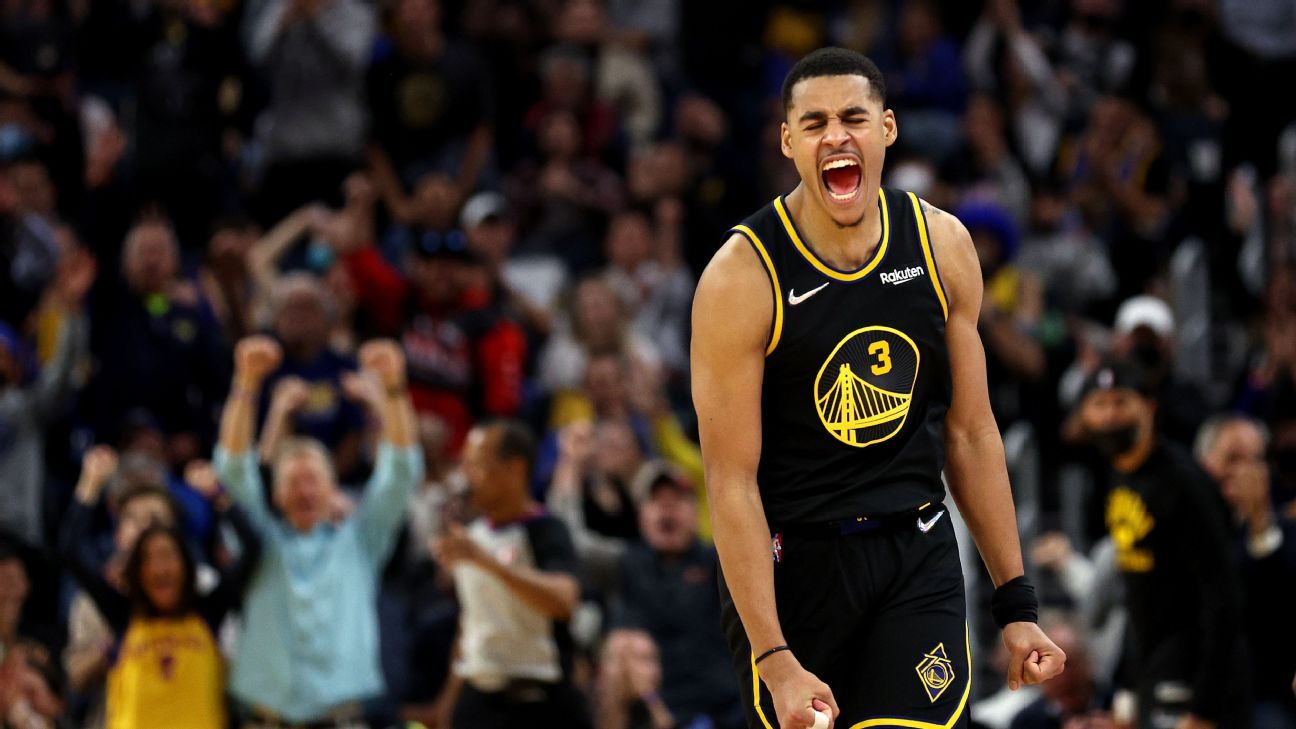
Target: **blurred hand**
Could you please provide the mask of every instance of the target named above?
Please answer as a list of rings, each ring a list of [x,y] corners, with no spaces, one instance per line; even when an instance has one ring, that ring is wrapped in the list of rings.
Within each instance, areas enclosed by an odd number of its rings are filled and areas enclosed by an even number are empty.
[[[1060,531],[1044,533],[1034,540],[1030,552],[1031,560],[1041,567],[1056,571],[1061,569],[1074,553],[1068,537]]]
[[[343,522],[354,512],[356,504],[354,500],[346,493],[340,489],[334,489],[327,506],[327,514],[326,518],[335,525],[339,525]]]
[[[1010,689],[1015,691],[1022,685],[1035,685],[1059,675],[1063,671],[1066,658],[1065,653],[1048,638],[1035,622],[1013,622],[1003,628],[1003,641],[1010,654],[1007,682]]]
[[[215,471],[210,461],[203,459],[194,459],[185,467],[184,478],[185,482],[206,499],[210,500],[217,496],[220,490],[220,485]]]
[[[341,378],[341,385],[344,396],[368,409],[373,413],[381,413],[384,401],[384,390],[381,382],[376,375],[366,372],[345,372]]]
[[[96,501],[110,477],[116,472],[118,464],[118,457],[116,451],[109,446],[101,445],[92,448],[83,456],[81,476],[77,488],[78,495],[83,501],[90,502]]]
[[[69,309],[80,309],[88,292],[97,278],[98,270],[97,263],[93,255],[83,248],[76,247],[66,251],[60,259],[54,281],[54,293],[60,304]]]
[[[566,426],[559,432],[559,450],[560,458],[583,470],[589,465],[593,457],[595,444],[593,424],[587,420],[580,420]]]
[[[235,352],[235,378],[237,382],[249,387],[259,387],[266,377],[279,366],[282,360],[282,349],[272,338],[262,335],[246,337],[237,344]]]
[[[310,388],[306,381],[298,377],[285,377],[275,384],[271,400],[271,409],[285,415],[295,413],[304,407],[310,396]]]
[[[1269,471],[1266,463],[1261,461],[1238,465],[1224,481],[1221,485],[1221,490],[1226,500],[1238,515],[1245,519],[1251,534],[1258,534],[1268,528],[1274,521],[1273,509],[1269,497]]]
[[[431,545],[431,551],[433,556],[440,565],[447,569],[451,568],[461,562],[480,565],[485,564],[493,558],[476,542],[470,537],[467,531],[462,525],[455,523],[446,524],[445,535],[434,539]]]
[[[366,342],[360,349],[358,359],[363,370],[376,376],[386,390],[390,391],[402,389],[405,384],[405,358],[401,347],[394,340],[383,339]]]

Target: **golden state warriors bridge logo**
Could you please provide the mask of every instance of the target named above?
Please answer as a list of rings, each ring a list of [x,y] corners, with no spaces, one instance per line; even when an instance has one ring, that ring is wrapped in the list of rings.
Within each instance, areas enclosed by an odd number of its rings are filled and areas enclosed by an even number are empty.
[[[925,653],[923,659],[915,668],[931,702],[934,703],[954,681],[955,677],[952,663],[948,658],[943,643],[937,645],[932,651]]]
[[[920,361],[918,348],[911,338],[898,330],[882,326],[870,326],[853,331],[841,340],[821,367],[815,382],[816,408],[823,426],[838,440],[853,447],[865,447],[891,438],[902,428],[909,411]]]

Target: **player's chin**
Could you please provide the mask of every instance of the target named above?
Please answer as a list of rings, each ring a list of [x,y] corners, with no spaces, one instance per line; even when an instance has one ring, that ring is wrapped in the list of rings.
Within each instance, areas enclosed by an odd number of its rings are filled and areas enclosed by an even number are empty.
[[[835,222],[840,225],[847,226],[857,224],[867,212],[865,202],[862,180],[849,192],[835,192],[826,185],[819,185],[820,194],[826,209]]]
[[[834,199],[831,193],[825,190],[825,208],[834,222],[840,227],[852,227],[861,223],[867,213],[867,209],[861,190],[855,190],[850,201],[842,201]]]

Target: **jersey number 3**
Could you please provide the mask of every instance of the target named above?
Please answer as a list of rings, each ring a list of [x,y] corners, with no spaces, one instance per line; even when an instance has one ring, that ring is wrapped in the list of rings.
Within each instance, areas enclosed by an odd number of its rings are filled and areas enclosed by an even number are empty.
[[[877,357],[877,363],[871,365],[870,370],[873,375],[878,376],[883,375],[891,371],[892,367],[889,342],[885,340],[878,340],[871,343],[867,350],[869,354]]]

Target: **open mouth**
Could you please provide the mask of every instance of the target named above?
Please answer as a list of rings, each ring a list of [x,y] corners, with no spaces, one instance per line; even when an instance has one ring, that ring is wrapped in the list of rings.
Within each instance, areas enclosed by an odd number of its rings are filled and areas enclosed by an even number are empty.
[[[852,201],[858,194],[862,181],[862,169],[856,157],[849,155],[840,155],[825,159],[821,164],[821,180],[831,199],[836,202],[843,203]]]

